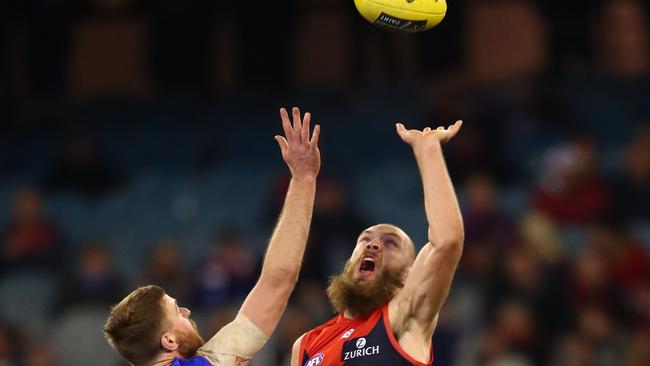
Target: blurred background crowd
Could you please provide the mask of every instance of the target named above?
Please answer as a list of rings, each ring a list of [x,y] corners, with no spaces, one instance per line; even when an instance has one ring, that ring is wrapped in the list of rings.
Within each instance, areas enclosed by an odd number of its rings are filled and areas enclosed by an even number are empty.
[[[463,131],[444,150],[460,200],[466,228],[465,251],[434,337],[435,365],[650,366],[650,6],[637,0],[551,2],[519,0],[450,0],[447,18],[434,30],[418,35],[393,34],[370,26],[357,14],[351,0],[303,0],[257,3],[187,0],[24,0],[0,5],[0,365],[124,365],[102,338],[101,327],[110,306],[140,284],[158,284],[191,309],[205,339],[231,319],[258,276],[263,252],[281,206],[289,176],[272,136],[281,131],[277,108],[299,105],[321,124],[323,163],[309,244],[299,283],[279,329],[252,365],[287,365],[292,342],[302,333],[333,315],[323,292],[329,275],[339,272],[363,227],[386,221],[404,228],[417,243],[424,243],[427,229],[418,172],[409,149],[396,137],[393,125],[398,120],[415,129],[465,120]]]

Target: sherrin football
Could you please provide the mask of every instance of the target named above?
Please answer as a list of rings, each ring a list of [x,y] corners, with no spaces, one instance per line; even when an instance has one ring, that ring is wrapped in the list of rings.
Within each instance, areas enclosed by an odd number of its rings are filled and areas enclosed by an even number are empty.
[[[354,0],[356,8],[363,17],[370,22],[380,27],[395,31],[408,32],[418,32],[428,30],[439,24],[446,14],[447,5],[445,0]]]

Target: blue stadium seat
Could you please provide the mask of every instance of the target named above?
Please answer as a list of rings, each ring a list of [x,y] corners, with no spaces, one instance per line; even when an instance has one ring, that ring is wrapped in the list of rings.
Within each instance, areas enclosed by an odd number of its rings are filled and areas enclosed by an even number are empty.
[[[44,209],[47,216],[55,220],[62,230],[68,243],[76,244],[90,239],[94,239],[96,228],[98,224],[94,217],[94,208],[90,202],[82,196],[72,194],[62,193],[48,197],[44,203]]]
[[[59,280],[50,273],[37,271],[21,271],[11,273],[4,277],[0,282],[0,299],[2,302],[0,309],[0,318],[6,319],[12,323],[19,324],[35,334],[42,334],[45,330],[49,316],[57,299]]]
[[[58,364],[63,365],[82,365],[105,366],[114,366],[118,364],[120,357],[109,345],[105,339],[102,332],[104,322],[108,313],[108,309],[98,308],[77,308],[69,311],[60,318],[53,324],[51,338],[56,348],[58,357]]]

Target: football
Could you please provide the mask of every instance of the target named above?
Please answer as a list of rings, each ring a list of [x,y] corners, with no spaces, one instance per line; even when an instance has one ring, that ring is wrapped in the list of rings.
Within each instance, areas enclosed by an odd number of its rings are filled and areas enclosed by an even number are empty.
[[[441,22],[446,13],[447,5],[445,0],[355,0],[355,5],[361,15],[367,20],[377,26],[390,30],[404,32],[418,32],[427,30],[432,28]]]

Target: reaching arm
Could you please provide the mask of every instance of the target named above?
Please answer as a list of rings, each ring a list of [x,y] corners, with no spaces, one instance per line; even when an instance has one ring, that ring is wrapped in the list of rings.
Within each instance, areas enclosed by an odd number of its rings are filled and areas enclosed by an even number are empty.
[[[289,297],[297,281],[309,231],[312,216],[316,185],[316,180],[320,167],[320,154],[317,146],[320,128],[318,124],[314,129],[313,135],[310,140],[310,114],[306,113],[301,123],[299,108],[293,108],[293,127],[291,126],[286,110],[281,109],[281,116],[286,137],[276,136],[284,159],[290,169],[292,176],[282,212],[269,244],[259,280],[243,304],[239,312],[246,316],[266,334],[270,335],[275,328],[285,308]]]
[[[199,349],[199,353],[208,359],[214,365],[245,365],[263,346],[276,327],[283,313],[290,295],[297,281],[310,227],[316,186],[316,180],[320,167],[320,154],[317,146],[320,128],[317,124],[310,139],[310,114],[306,113],[302,122],[298,108],[293,108],[293,127],[284,108],[280,112],[286,137],[276,136],[284,160],[290,169],[292,176],[282,212],[267,249],[260,278],[245,300],[235,320],[224,327]]]
[[[446,129],[442,126],[435,130],[428,128],[422,131],[406,130],[401,124],[397,124],[397,130],[401,138],[412,147],[422,179],[426,215],[429,226],[428,231],[428,242],[419,253],[405,282],[405,286],[391,302],[391,322],[398,331],[414,332],[429,340],[435,328],[438,313],[448,294],[454,273],[462,252],[464,233],[462,218],[454,190],[446,168],[441,145],[453,137],[463,124],[460,121]]]

